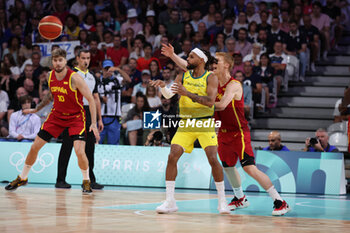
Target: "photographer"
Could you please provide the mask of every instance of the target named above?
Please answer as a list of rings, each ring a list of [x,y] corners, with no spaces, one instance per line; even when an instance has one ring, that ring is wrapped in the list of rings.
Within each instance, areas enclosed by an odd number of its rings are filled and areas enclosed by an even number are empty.
[[[169,144],[165,143],[163,139],[163,134],[162,132],[157,130],[158,131],[153,131],[148,134],[147,139],[144,145],[145,146],[161,146],[159,147],[165,146],[169,146]]]
[[[329,136],[328,138],[328,134],[326,130],[322,128],[320,128],[316,131],[315,136],[317,137],[313,138],[307,138],[305,142],[305,146],[304,151],[313,152],[336,152],[340,151],[334,146],[331,146],[328,142]]]
[[[121,107],[121,90],[124,85],[131,82],[130,76],[118,67],[114,67],[114,63],[110,60],[103,60],[102,67],[103,67],[102,72],[98,86],[98,92],[101,97],[101,111],[104,128],[100,135],[101,138],[99,143],[102,144],[107,135],[107,144],[111,144],[118,145],[120,137],[120,131],[121,123],[120,125]]]

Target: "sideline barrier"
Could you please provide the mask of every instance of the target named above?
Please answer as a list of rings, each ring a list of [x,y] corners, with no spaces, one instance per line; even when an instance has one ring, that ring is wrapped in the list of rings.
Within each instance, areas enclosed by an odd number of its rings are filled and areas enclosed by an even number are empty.
[[[278,192],[291,193],[320,194],[336,194],[334,195],[346,194],[346,184],[344,162],[344,157],[342,153],[301,152],[267,151],[257,150],[255,153],[257,167],[266,174],[267,174]],[[238,163],[237,168],[241,176],[242,188],[246,191],[258,191],[265,192],[265,190],[252,178],[246,173],[244,171],[240,164]],[[226,177],[225,178],[225,182],[226,190],[232,190]],[[211,183],[211,189],[215,189],[215,185],[213,181]]]
[[[296,193],[331,194],[346,194],[345,184],[346,185],[343,153],[293,152],[282,152],[256,151],[256,161],[258,168],[268,175],[279,192]],[[141,186],[148,187],[165,187],[165,170],[170,147],[162,147],[125,146],[103,145],[97,145],[95,152],[95,174],[99,183],[110,185]],[[178,176],[176,180],[176,188],[216,189],[211,176],[211,169],[203,149],[194,149],[191,154],[184,154],[180,159],[178,165]],[[23,167],[25,157],[32,143],[18,142],[0,142],[1,153],[0,158],[0,181],[6,180],[11,181],[19,174]],[[61,144],[49,143],[43,147],[39,153],[38,158],[29,175],[29,181],[35,183],[56,183],[58,156]],[[67,173],[67,182],[74,184],[81,184],[82,176],[77,164],[76,156],[73,151]],[[247,191],[264,191],[257,182],[245,173],[239,163],[237,167],[241,176],[243,189]],[[229,190],[229,182],[225,179],[226,187]]]

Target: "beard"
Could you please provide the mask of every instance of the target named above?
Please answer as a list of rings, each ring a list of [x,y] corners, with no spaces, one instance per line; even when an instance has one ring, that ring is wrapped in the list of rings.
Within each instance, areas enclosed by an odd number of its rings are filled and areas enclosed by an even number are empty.
[[[61,68],[62,69],[55,68],[55,72],[57,73],[61,73],[64,69],[65,67]]]
[[[196,68],[198,66],[194,64],[188,64],[186,68],[189,70],[192,70]]]

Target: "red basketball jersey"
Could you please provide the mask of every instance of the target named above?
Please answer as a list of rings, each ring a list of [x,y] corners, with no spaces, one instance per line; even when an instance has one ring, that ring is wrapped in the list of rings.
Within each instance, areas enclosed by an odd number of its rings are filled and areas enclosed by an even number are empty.
[[[220,120],[221,122],[221,126],[220,131],[223,132],[233,132],[240,133],[249,131],[248,123],[246,119],[245,120],[244,109],[244,101],[243,94],[240,100],[232,100],[223,111],[215,111],[215,120]],[[216,102],[219,102],[223,96],[225,92],[227,85],[232,82],[238,82],[240,85],[240,82],[231,77],[227,83],[223,86],[219,85],[216,100]]]
[[[78,114],[84,112],[83,105],[83,97],[81,93],[77,90],[72,89],[71,82],[71,77],[75,72],[68,68],[67,73],[63,80],[58,81],[55,74],[55,70],[51,71],[48,84],[51,92],[53,96],[54,100],[52,111],[52,113],[57,114],[64,116],[70,116]]]

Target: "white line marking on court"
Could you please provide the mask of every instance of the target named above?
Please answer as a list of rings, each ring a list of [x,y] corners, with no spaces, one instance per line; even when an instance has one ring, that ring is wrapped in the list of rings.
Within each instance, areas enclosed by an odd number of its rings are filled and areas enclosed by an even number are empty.
[[[138,215],[144,216],[146,214],[140,213],[146,210],[140,210],[138,211],[133,212]]]
[[[318,208],[325,209],[329,209],[344,210],[348,210],[348,209],[332,207],[327,206],[323,206],[309,205],[303,203],[311,203],[309,202],[298,202],[300,203],[295,203],[295,205],[300,206],[309,207]]]

